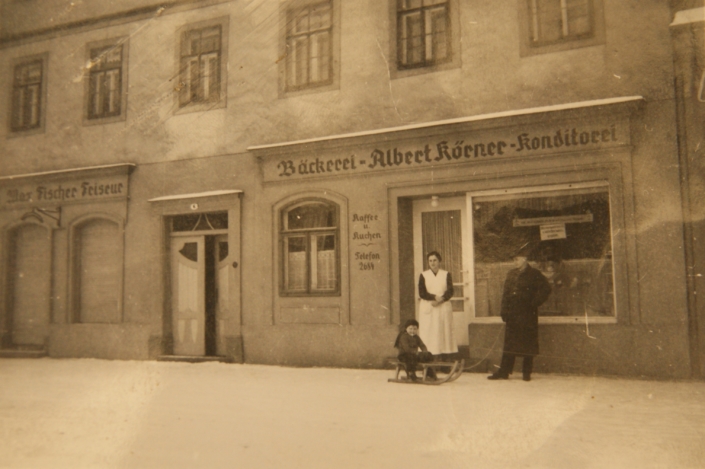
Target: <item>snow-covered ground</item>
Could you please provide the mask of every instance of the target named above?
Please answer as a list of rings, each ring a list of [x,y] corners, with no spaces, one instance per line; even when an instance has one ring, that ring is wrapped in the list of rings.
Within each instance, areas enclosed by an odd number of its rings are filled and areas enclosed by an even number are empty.
[[[488,381],[485,374],[466,373],[456,381],[439,386],[428,386],[387,383],[391,370],[310,369],[212,363],[199,364],[92,360],[45,360],[0,359],[0,468],[43,468],[143,468],[327,468],[481,468],[602,468],[705,468],[705,382],[667,382],[536,374],[530,383],[515,375],[509,381]]]

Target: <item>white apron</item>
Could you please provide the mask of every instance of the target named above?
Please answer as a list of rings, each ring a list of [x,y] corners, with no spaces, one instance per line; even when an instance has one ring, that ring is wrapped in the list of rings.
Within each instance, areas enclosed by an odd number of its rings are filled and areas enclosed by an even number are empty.
[[[450,301],[446,301],[435,307],[428,300],[420,299],[419,312],[419,335],[429,350],[433,355],[456,353],[458,349],[453,333],[453,313]],[[435,276],[430,269],[422,273],[428,293],[435,295],[443,295],[446,291],[447,271],[439,269]]]

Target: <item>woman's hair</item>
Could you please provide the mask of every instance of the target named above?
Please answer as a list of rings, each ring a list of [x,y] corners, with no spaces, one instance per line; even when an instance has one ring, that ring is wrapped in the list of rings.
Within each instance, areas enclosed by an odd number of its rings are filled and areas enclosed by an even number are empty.
[[[432,256],[436,256],[439,261],[442,261],[442,258],[439,252],[435,251],[431,251],[426,255],[427,260]]]

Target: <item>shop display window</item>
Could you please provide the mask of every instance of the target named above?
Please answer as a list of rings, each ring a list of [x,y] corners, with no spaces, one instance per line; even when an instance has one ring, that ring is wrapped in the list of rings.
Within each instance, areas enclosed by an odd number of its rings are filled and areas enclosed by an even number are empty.
[[[333,27],[332,2],[328,1],[302,6],[298,5],[287,10],[286,31],[286,87],[287,91],[320,86],[332,83],[333,73]]]
[[[339,293],[339,286],[338,207],[330,202],[316,200],[297,203],[282,210],[281,221],[282,227],[281,234],[283,277],[282,294],[303,295],[310,294],[314,295]]]
[[[397,49],[398,65],[400,69],[430,66],[448,61],[451,59],[450,2],[445,0],[397,0]]]
[[[512,256],[519,246],[530,245],[529,263],[547,278],[552,288],[552,294],[546,303],[539,308],[539,315],[545,317],[615,317],[610,201],[608,186],[601,185],[596,187],[564,188],[552,190],[529,190],[502,194],[472,195],[472,211],[475,300],[475,318],[499,317],[504,280],[509,270],[513,268]]]

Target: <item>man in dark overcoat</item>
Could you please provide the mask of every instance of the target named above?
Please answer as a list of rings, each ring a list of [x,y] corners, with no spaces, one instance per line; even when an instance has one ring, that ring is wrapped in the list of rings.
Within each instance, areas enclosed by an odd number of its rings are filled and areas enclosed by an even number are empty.
[[[551,293],[551,288],[549,283],[542,273],[528,264],[528,258],[531,251],[531,247],[528,242],[513,254],[514,268],[508,272],[504,285],[500,312],[502,320],[506,323],[505,335],[502,359],[499,370],[487,378],[492,380],[507,379],[513,370],[516,356],[523,357],[523,380],[529,381],[533,366],[533,357],[539,353],[538,332],[538,308],[547,300]]]

